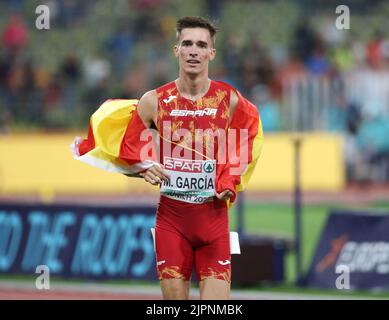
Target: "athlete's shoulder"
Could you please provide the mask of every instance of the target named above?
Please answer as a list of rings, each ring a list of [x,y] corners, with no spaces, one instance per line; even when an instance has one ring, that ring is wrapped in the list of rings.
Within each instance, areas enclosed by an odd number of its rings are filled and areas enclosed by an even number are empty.
[[[144,124],[147,128],[151,126],[157,113],[157,107],[158,101],[157,94],[155,90],[151,90],[147,92],[140,98],[140,99],[137,105],[137,112],[139,116],[142,120]]]
[[[230,100],[229,107],[230,105],[230,110],[233,114],[233,112],[237,104],[239,99],[238,97],[237,90],[232,86],[227,83],[221,81],[217,81],[213,80],[214,84],[215,87],[220,90],[228,91],[230,96]]]
[[[141,98],[139,102],[142,105],[146,104],[147,105],[157,106],[158,102],[158,99],[164,95],[165,93],[170,94],[175,87],[175,82],[171,81],[145,93]]]
[[[222,86],[227,89],[230,90],[230,102],[229,106],[230,110],[230,113],[231,119],[235,113],[236,109],[240,108],[240,111],[247,113],[253,116],[258,117],[258,111],[256,106],[251,102],[244,97],[242,95],[236,88],[229,84],[221,81],[215,81],[218,85]]]
[[[145,122],[153,118],[156,113],[158,102],[158,98],[156,90],[151,90],[147,92],[140,98],[140,99],[138,103],[137,108],[139,114],[144,121]]]
[[[236,110],[234,109],[237,107],[239,100],[239,98],[235,90],[231,90],[230,95],[230,109]]]
[[[139,102],[142,104],[152,104],[152,103],[157,101],[157,93],[156,89],[152,89],[154,90],[147,91],[141,98]]]

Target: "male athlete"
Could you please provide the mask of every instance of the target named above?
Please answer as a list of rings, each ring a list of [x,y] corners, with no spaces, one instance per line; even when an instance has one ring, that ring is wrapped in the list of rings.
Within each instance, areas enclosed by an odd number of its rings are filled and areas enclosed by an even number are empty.
[[[216,57],[215,40],[216,29],[211,23],[202,17],[184,17],[177,22],[177,43],[174,47],[174,54],[179,64],[179,76],[176,80],[144,94],[139,101],[123,136],[118,157],[134,167],[129,174],[142,177],[149,183],[160,186],[161,195],[156,216],[155,243],[157,270],[164,299],[188,299],[190,280],[194,266],[199,284],[201,299],[229,299],[230,293],[231,271],[230,236],[228,222],[228,204],[235,200],[237,191],[242,190],[253,170],[260,153],[262,137],[262,128],[256,107],[243,98],[235,89],[224,83],[210,80],[208,76],[209,63]],[[141,155],[140,132],[155,127],[159,136],[158,161],[144,161]],[[81,146],[76,154],[81,155],[95,146],[95,141],[89,137],[89,148],[86,142]]]
[[[229,238],[228,213],[226,201],[236,195],[232,179],[218,188],[210,183],[202,190],[211,191],[208,201],[203,201],[204,196],[193,194],[189,202],[184,198],[188,193],[177,191],[187,180],[187,188],[200,189],[199,185],[207,176],[206,172],[196,179],[192,175],[184,176],[185,170],[169,170],[170,176],[166,172],[167,167],[173,169],[174,165],[183,166],[181,162],[174,163],[174,158],[162,150],[165,171],[159,166],[154,166],[140,174],[150,184],[162,184],[161,195],[156,218],[156,252],[158,272],[164,299],[187,299],[189,294],[189,282],[194,264],[199,282],[200,299],[228,299],[230,292],[231,264]],[[204,132],[215,127],[227,131],[238,102],[237,93],[226,85],[210,80],[208,76],[209,63],[215,58],[216,50],[214,46],[216,29],[211,23],[201,17],[184,17],[177,22],[177,43],[174,47],[174,54],[179,64],[179,77],[174,81],[154,90],[148,92],[140,99],[137,110],[146,127],[157,126],[160,135],[163,135],[164,124],[171,124],[171,130],[187,129],[190,133],[202,128]],[[176,193],[163,186],[176,186]],[[193,134],[189,142],[196,143],[196,134]],[[159,148],[164,149],[165,145],[162,140]],[[203,113],[183,112],[186,111],[204,111]],[[191,161],[197,157],[190,152]],[[173,144],[169,149],[175,149]],[[182,187],[182,191],[188,190]]]

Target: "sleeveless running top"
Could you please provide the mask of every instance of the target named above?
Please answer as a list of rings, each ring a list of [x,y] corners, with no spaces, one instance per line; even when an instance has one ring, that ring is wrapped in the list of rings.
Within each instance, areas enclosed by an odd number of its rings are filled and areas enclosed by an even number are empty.
[[[215,194],[215,183],[216,165],[219,160],[225,161],[226,154],[225,150],[229,118],[230,88],[221,82],[211,81],[209,88],[204,96],[194,101],[181,96],[174,81],[156,89],[158,100],[157,128],[159,133],[159,151],[160,159],[166,171],[170,176],[170,182],[161,184],[161,195],[170,198],[191,203],[202,203],[210,201]]]

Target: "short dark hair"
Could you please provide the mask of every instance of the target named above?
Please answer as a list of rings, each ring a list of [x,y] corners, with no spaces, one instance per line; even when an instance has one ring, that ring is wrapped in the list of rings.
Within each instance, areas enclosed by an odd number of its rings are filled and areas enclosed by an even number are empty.
[[[213,45],[214,47],[215,45],[215,36],[217,31],[217,27],[214,24],[214,23],[202,17],[198,16],[189,16],[181,18],[177,21],[176,26],[177,33],[176,35],[178,40],[180,36],[182,30],[186,28],[203,28],[208,30],[210,34]]]

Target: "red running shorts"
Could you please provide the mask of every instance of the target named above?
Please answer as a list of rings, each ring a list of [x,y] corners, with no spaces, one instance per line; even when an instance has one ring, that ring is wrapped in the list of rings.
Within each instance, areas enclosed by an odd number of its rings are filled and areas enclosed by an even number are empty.
[[[211,278],[231,282],[231,264],[230,245],[228,221],[228,209],[225,201],[216,200],[201,204],[193,204],[175,200],[162,196],[157,210],[155,234],[156,257],[158,277],[160,280],[167,279],[179,279],[190,280],[193,268],[195,268],[197,279],[200,281]]]

